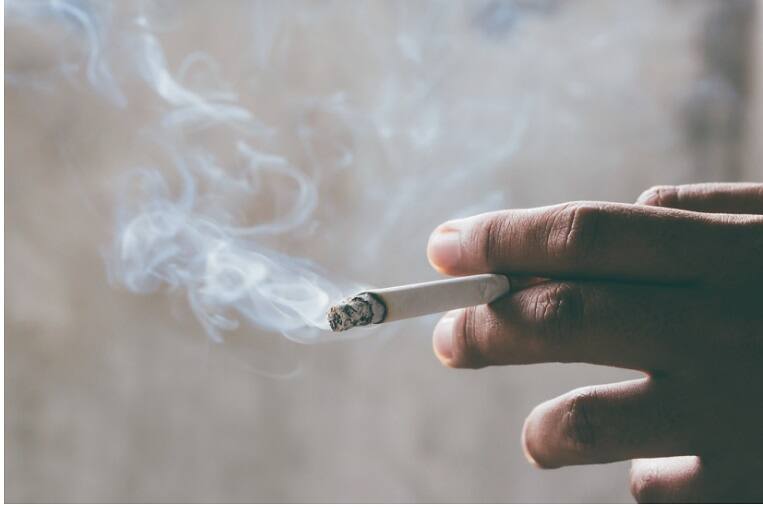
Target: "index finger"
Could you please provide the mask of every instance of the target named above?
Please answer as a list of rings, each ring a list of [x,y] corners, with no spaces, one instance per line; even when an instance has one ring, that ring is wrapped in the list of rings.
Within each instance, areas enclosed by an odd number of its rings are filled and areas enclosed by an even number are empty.
[[[721,279],[725,282],[747,281],[763,277],[760,260],[763,256],[763,217],[755,215],[722,215],[636,205],[596,202],[575,202],[538,208],[494,212],[444,223],[435,230],[429,240],[428,255],[431,264],[441,272],[451,275],[462,275],[487,272],[521,273],[564,278],[599,278],[667,283],[684,283],[707,279]]]

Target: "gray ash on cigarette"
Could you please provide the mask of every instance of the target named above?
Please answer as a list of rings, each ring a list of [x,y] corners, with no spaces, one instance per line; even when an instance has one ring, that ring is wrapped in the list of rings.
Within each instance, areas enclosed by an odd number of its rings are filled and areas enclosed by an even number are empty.
[[[333,306],[327,311],[327,320],[332,331],[337,332],[345,331],[358,326],[365,326],[371,324],[377,324],[383,322],[386,315],[386,306],[375,294],[364,292],[348,298]]]

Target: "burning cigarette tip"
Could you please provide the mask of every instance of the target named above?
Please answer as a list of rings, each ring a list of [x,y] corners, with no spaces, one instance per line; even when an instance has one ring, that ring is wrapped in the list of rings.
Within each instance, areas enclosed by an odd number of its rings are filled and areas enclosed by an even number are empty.
[[[386,306],[376,297],[370,293],[361,293],[357,295],[344,300],[330,308],[327,314],[327,320],[332,331],[339,332],[344,331],[359,326],[365,326],[374,323],[379,323],[383,321],[386,314]]]

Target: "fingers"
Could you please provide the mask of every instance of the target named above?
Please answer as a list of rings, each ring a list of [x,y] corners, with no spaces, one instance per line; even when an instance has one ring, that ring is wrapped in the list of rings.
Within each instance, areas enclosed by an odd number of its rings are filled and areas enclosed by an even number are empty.
[[[707,183],[675,186],[659,186],[653,187],[644,192],[637,200],[637,204],[712,213],[763,214],[763,184],[757,183]]]
[[[705,279],[729,281],[749,280],[750,274],[763,278],[760,260],[763,255],[763,218],[752,215],[716,215],[645,206],[581,202],[533,209],[500,211],[446,223],[437,228],[430,238],[428,250],[429,261],[440,271],[454,276],[487,272],[522,273],[558,278],[597,278],[661,282],[691,282]]]
[[[735,329],[741,325],[754,329],[753,325],[746,325],[756,319],[763,324],[763,318],[753,299],[744,298],[745,302],[725,301],[712,292],[680,287],[662,287],[591,282],[545,282],[510,294],[491,304],[450,312],[438,323],[433,334],[434,348],[439,359],[448,366],[459,368],[477,368],[492,365],[521,364],[548,362],[583,362],[651,371],[666,370],[693,364],[710,354],[720,362],[726,354],[732,355],[747,343],[747,337],[735,334]],[[723,345],[702,338],[714,334],[725,337]]]
[[[539,405],[528,416],[523,431],[523,444],[527,457],[540,468],[554,468],[570,465],[611,462],[640,457],[655,457],[693,454],[692,432],[680,403],[674,403],[669,390],[658,387],[654,380],[644,379],[579,389]]]
[[[760,480],[760,473],[763,468],[763,464],[758,451],[751,449],[745,452],[729,452],[725,455],[707,458],[699,458],[695,456],[683,456],[649,459],[637,459],[633,461],[630,476],[631,493],[639,503],[657,503],[758,502],[763,498],[763,486]]]
[[[759,479],[763,464],[758,444],[734,442],[728,433],[736,431],[749,435],[749,430],[738,429],[732,421],[730,427],[719,427],[710,414],[715,413],[726,419],[733,417],[734,407],[719,405],[702,395],[692,396],[695,380],[670,377],[652,377],[630,381],[578,389],[546,402],[535,408],[526,419],[522,435],[522,445],[528,460],[540,468],[554,468],[572,465],[602,463],[638,458],[665,458],[634,461],[631,476],[631,490],[639,502],[714,501],[746,501],[763,498],[763,485]],[[702,461],[692,456],[702,456]]]
[[[630,475],[631,493],[639,503],[680,503],[692,502],[697,503],[703,501],[701,484],[702,480],[702,464],[699,458],[695,456],[679,456],[671,457],[633,460]]]

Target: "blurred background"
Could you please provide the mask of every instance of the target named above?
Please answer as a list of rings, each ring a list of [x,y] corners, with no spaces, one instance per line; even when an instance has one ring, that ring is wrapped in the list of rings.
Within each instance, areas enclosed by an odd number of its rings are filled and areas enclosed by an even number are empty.
[[[763,179],[763,50],[761,3],[749,0],[661,0],[634,2],[599,0],[484,0],[464,2],[236,1],[131,2],[6,0],[5,7],[5,489],[8,502],[283,502],[394,502],[627,501],[627,463],[538,472],[525,462],[518,439],[524,418],[534,405],[578,386],[633,378],[636,373],[583,365],[543,365],[454,372],[441,367],[431,352],[432,317],[360,331],[341,341],[314,326],[328,301],[359,286],[400,284],[436,278],[423,255],[429,232],[443,220],[503,207],[528,207],[581,199],[631,202],[650,185]]]

